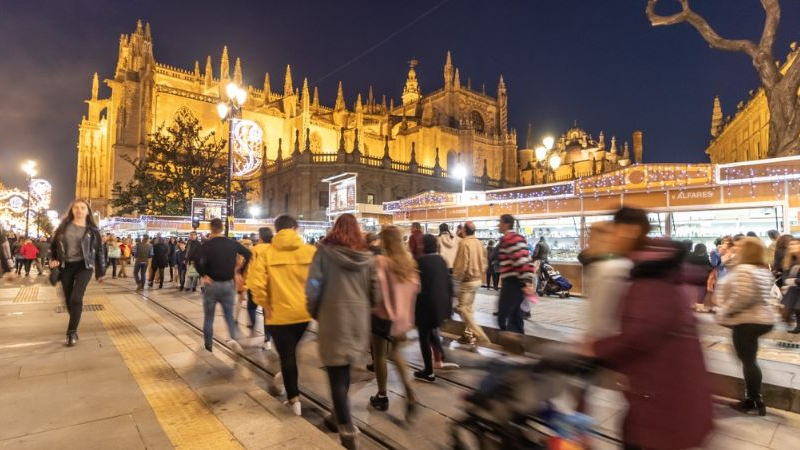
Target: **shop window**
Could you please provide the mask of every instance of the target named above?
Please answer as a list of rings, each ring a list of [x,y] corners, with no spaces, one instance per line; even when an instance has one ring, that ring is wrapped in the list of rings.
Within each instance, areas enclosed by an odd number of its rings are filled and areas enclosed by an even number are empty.
[[[329,207],[329,192],[327,191],[319,191],[318,194],[318,205],[320,209],[324,209]]]
[[[366,203],[372,205],[376,204],[375,203],[375,195],[371,193],[368,193],[366,197]]]

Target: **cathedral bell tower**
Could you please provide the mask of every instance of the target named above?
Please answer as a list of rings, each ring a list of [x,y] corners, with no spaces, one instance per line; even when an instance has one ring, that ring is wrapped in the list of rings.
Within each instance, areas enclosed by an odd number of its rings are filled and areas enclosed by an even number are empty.
[[[415,68],[418,64],[417,59],[412,59],[409,63],[409,68],[408,75],[401,98],[404,106],[414,103],[420,100],[421,96],[422,96],[417,79]]]

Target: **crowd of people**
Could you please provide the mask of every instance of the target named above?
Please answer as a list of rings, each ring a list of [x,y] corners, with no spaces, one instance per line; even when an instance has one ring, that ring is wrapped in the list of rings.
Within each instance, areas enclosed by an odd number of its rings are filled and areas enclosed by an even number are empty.
[[[420,223],[413,223],[407,238],[398,227],[386,226],[378,233],[363,233],[355,215],[339,215],[326,237],[313,244],[304,242],[295,219],[285,214],[274,220],[274,228],[261,228],[258,235],[235,240],[224,237],[222,221],[214,219],[202,241],[194,231],[186,240],[157,236],[134,239],[100,235],[87,203],[76,199],[51,240],[0,242],[4,271],[29,274],[34,263],[41,275],[46,267],[58,271],[68,309],[67,345],[76,345],[84,291],[92,275],[102,281],[110,267],[112,278],[128,278],[127,267],[131,266],[137,290],[161,288],[170,283],[180,291],[202,290],[205,350],[213,351],[213,320],[217,302],[222,308],[233,351],[242,351],[236,313],[245,305],[253,335],[264,334],[264,348],[276,348],[281,368],[272,385],[273,394],[286,396],[286,406],[301,415],[297,348],[311,321],[316,320],[320,356],[328,376],[334,412],[325,422],[338,432],[345,448],[358,447],[358,429],[353,425],[348,398],[351,368],[369,351],[372,357],[368,369],[376,372],[377,390],[368,402],[376,411],[389,409],[387,361],[392,361],[405,389],[407,419],[413,420],[418,410],[412,379],[435,383],[437,370],[458,367],[446,361],[439,328],[455,311],[463,320],[464,330],[458,341],[464,345],[481,345],[490,339],[474,317],[475,296],[481,286],[498,290],[497,325],[501,332],[524,334],[524,314],[535,300],[539,265],[547,261],[550,249],[543,237],[533,245],[517,231],[516,218],[505,214],[498,220],[499,241],[482,245],[473,222],[463,222],[453,233],[447,224],[440,225],[438,235],[424,233]],[[742,363],[745,388],[742,400],[731,406],[744,413],[766,414],[761,392],[762,374],[757,359],[760,338],[772,330],[779,321],[796,322],[790,332],[800,334],[800,239],[770,231],[771,246],[752,235],[722,236],[714,247],[647,237],[651,228],[644,210],[623,207],[610,222],[592,223],[587,246],[578,258],[584,265],[584,295],[587,299],[584,340],[574,352],[595,358],[603,367],[626,378],[624,393],[629,404],[622,435],[627,448],[684,448],[701,445],[713,426],[710,384],[698,335],[695,312],[714,312],[717,323],[730,329],[735,352]],[[424,368],[409,374],[401,349],[416,326]],[[257,323],[258,309],[263,309],[263,323]]]

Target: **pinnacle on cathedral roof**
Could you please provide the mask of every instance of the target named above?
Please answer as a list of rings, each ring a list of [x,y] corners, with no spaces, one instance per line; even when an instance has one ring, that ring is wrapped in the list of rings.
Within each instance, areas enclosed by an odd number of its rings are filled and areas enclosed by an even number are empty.
[[[293,87],[292,80],[291,69],[289,64],[287,64],[284,83],[284,96],[289,96],[293,94]]]

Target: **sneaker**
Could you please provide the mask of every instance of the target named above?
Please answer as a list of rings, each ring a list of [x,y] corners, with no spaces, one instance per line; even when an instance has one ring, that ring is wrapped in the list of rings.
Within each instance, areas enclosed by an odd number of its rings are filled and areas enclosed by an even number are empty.
[[[439,368],[445,370],[457,369],[461,367],[458,364],[449,362],[441,362]]]
[[[236,353],[242,353],[243,349],[241,345],[237,340],[233,339],[232,339],[227,342],[228,347],[233,351]]]
[[[293,403],[287,400],[288,401],[283,402],[283,404],[287,406],[296,416],[301,416],[301,404],[299,400],[295,400]]]
[[[389,407],[389,401],[388,396],[382,396],[379,394],[374,395],[369,398],[370,405],[377,410],[382,411],[387,411]]]
[[[286,394],[285,387],[283,383],[283,377],[281,372],[278,372],[274,377],[272,385],[270,389],[270,393],[274,396],[281,396]]]
[[[429,383],[433,383],[434,382],[436,378],[435,374],[431,373],[430,374],[421,370],[419,371],[415,371],[413,374],[415,379],[421,381]]]
[[[211,352],[212,352],[212,344],[205,344],[204,347],[206,351]]]
[[[268,351],[272,350],[272,342],[270,341],[264,341],[262,345],[262,349]]]

